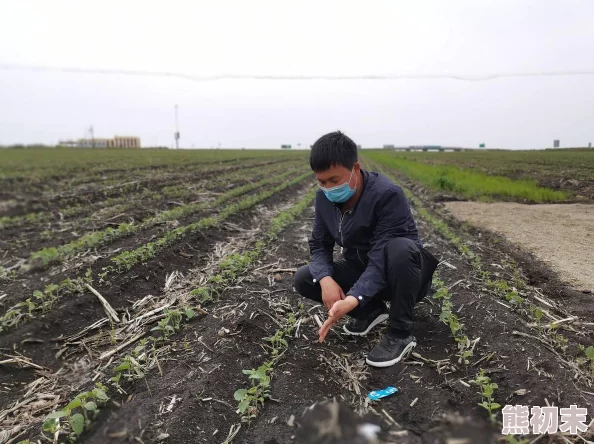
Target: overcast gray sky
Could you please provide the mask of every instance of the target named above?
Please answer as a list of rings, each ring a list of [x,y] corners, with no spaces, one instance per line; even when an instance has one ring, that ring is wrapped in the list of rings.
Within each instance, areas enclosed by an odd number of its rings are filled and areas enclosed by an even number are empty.
[[[200,76],[221,75],[262,75],[347,76],[420,74],[479,76],[496,73],[531,73],[555,71],[594,71],[594,4],[592,0],[345,1],[260,1],[94,1],[0,0],[0,64],[174,72]],[[486,81],[466,81],[447,79],[349,80],[225,80],[199,82],[170,77],[148,77],[102,74],[0,70],[0,144],[41,142],[51,144],[60,139],[82,137],[92,123],[96,137],[139,135],[144,145],[173,145],[174,105],[179,103],[181,144],[186,147],[276,147],[287,144],[307,146],[323,133],[340,129],[364,146],[431,144],[477,147],[482,141],[489,147],[520,148],[545,148],[558,138],[563,146],[585,146],[594,140],[594,75],[554,77],[507,77]]]

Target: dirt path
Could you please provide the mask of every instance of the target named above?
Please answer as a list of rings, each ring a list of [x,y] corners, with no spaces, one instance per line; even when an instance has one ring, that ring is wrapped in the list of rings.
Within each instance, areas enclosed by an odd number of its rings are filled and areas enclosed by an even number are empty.
[[[532,252],[541,260],[550,264],[552,268],[559,271],[561,279],[578,289],[594,291],[594,274],[591,267],[594,262],[594,205],[582,204],[559,204],[527,205],[514,203],[446,202],[445,207],[458,219],[505,236],[514,243]]]

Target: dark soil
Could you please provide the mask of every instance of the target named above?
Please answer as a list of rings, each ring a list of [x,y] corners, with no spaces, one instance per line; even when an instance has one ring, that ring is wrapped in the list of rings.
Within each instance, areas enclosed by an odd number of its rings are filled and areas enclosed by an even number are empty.
[[[165,187],[185,183],[204,183],[207,189],[214,192],[228,191],[228,183],[221,186],[209,187],[208,179],[236,172],[241,169],[257,166],[263,167],[283,162],[275,160],[246,165],[234,165],[209,170],[197,169],[187,172],[172,172],[168,175],[156,176],[147,176],[137,181],[132,190],[128,188],[124,190],[116,187],[109,192],[100,184],[91,184],[89,190],[68,191],[77,199],[76,203],[67,198],[68,206],[64,206],[66,199],[59,197],[42,202],[47,206],[43,210],[52,214],[52,220],[39,223],[25,223],[20,226],[1,230],[0,251],[15,261],[19,258],[27,258],[30,254],[43,248],[56,247],[69,242],[89,232],[99,230],[125,222],[139,222],[159,211],[170,209],[176,205],[172,202],[184,199],[163,197],[159,200],[142,201],[143,192],[150,191],[158,192]],[[110,217],[106,220],[88,221],[87,217],[102,209],[107,198],[121,197],[123,192],[130,205],[117,217]],[[61,218],[59,213],[73,205],[82,205],[86,210],[76,214],[75,218]],[[250,182],[250,177],[243,180],[235,180],[233,186],[240,186]],[[121,177],[120,184],[132,181],[127,177]],[[187,199],[195,200],[195,196],[189,193]],[[46,238],[42,232],[50,234]]]
[[[590,179],[578,180],[571,177],[561,177],[557,178],[552,178],[542,179],[538,181],[540,186],[559,191],[564,191],[568,192],[575,197],[569,199],[568,202],[580,202],[589,201],[594,202],[594,180]]]
[[[192,354],[206,353],[210,360],[199,368],[183,357],[184,366],[177,361],[164,367],[164,378],[156,376],[149,379],[152,397],[142,386],[137,397],[114,412],[105,425],[98,428],[89,442],[102,442],[119,431],[128,430],[128,437],[141,436],[151,442],[164,432],[169,435],[168,442],[222,442],[231,425],[239,422],[235,412],[234,391],[247,385],[241,369],[257,367],[266,360],[262,347],[262,338],[271,335],[277,327],[265,315],[249,320],[248,313],[268,310],[268,300],[254,292],[269,287],[268,277],[253,275],[238,289],[225,293],[216,306],[248,302],[248,309],[233,322],[222,322],[208,316],[190,325],[177,343],[192,342]],[[404,430],[387,423],[384,418],[375,417],[375,422],[381,426],[384,439],[398,431],[401,443],[444,442],[449,438],[468,439],[472,442],[494,442],[495,430],[486,419],[486,414],[477,404],[480,400],[476,386],[467,387],[459,382],[473,380],[479,366],[458,365],[455,355],[456,345],[449,335],[449,329],[439,321],[435,303],[429,297],[416,308],[415,334],[418,340],[417,352],[425,359],[450,359],[456,370],[452,373],[445,370],[440,374],[429,365],[419,365],[414,358],[386,369],[367,368],[367,378],[362,381],[364,395],[371,390],[393,385],[399,387],[399,393],[378,403],[376,410],[385,409]],[[510,330],[527,331],[516,314],[499,305],[473,285],[455,287],[455,307],[464,309],[463,320],[470,338],[481,337],[474,360],[494,351],[493,358],[480,364],[499,386],[496,396],[499,402],[545,405],[544,399],[564,405],[574,402],[586,406],[568,371],[555,363],[555,357],[536,343],[510,335]],[[331,352],[347,357],[349,363],[357,365],[383,332],[379,331],[366,338],[353,339],[333,333],[322,346],[317,343],[317,327],[310,323],[303,331],[304,336],[292,340],[288,352],[275,369],[272,386],[272,396],[276,401],[268,401],[257,419],[248,425],[244,424],[234,442],[243,443],[265,442],[280,443],[291,442],[297,430],[286,423],[293,414],[297,426],[306,407],[328,398],[358,401],[359,397],[345,387],[346,375],[325,364],[320,356],[331,357]],[[299,221],[292,227],[278,247],[263,263],[280,260],[283,267],[297,267],[307,259],[307,252],[303,247],[303,237],[308,227]],[[457,267],[457,271],[440,270],[440,278],[451,284],[462,276],[472,279],[470,267],[420,223],[427,244],[444,259]],[[289,296],[296,306],[301,300],[292,290],[292,275],[284,274],[273,297]],[[171,414],[158,412],[173,395],[183,398]],[[556,384],[533,369],[527,374],[525,358],[531,356],[534,367],[551,374]],[[230,329],[230,339],[215,346],[221,326]],[[517,389],[527,389],[527,394],[520,398],[513,394]],[[209,348],[194,341],[200,336]],[[306,300],[306,309],[313,305]]]
[[[252,384],[241,370],[255,368],[269,359],[263,338],[271,336],[279,326],[272,320],[274,300],[288,300],[296,313],[303,301],[306,312],[326,318],[325,310],[295,294],[290,271],[272,275],[255,269],[278,261],[280,268],[293,269],[309,261],[307,239],[314,210],[310,207],[236,286],[222,293],[217,301],[208,307],[209,314],[198,317],[175,336],[171,353],[161,362],[162,376],[154,371],[144,380],[125,387],[129,396],[112,394],[113,403],[93,425],[82,441],[93,443],[119,442],[222,443],[233,425],[242,425],[233,443],[324,443],[316,433],[312,415],[302,416],[308,406],[333,398],[341,401],[339,426],[345,433],[352,433],[354,423],[370,422],[380,426],[381,442],[442,444],[461,443],[495,443],[502,426],[490,424],[486,411],[477,405],[481,400],[478,387],[472,382],[481,368],[498,386],[493,397],[500,404],[567,407],[571,404],[594,409],[594,396],[574,376],[575,372],[558,359],[560,355],[539,341],[524,315],[504,306],[496,296],[486,290],[482,279],[465,259],[429,225],[416,218],[425,247],[444,262],[438,268],[439,277],[450,289],[455,310],[469,339],[478,341],[469,364],[459,363],[456,344],[447,327],[439,319],[440,309],[431,292],[415,309],[414,333],[418,343],[415,356],[384,370],[366,366],[363,359],[386,330],[383,325],[365,337],[353,338],[342,334],[341,326],[336,326],[322,345],[317,342],[317,326],[310,315],[290,342],[286,352],[274,368],[270,398],[251,423],[241,423],[233,393]],[[512,257],[530,285],[538,284],[548,298],[566,302],[564,310],[584,317],[594,312],[587,299],[573,299],[576,295],[562,291],[550,271],[485,232],[472,231],[464,235],[489,272],[509,280],[509,268],[504,274],[498,264],[507,264]],[[55,369],[58,364],[48,344],[17,344],[28,333],[32,338],[72,333],[103,316],[100,305],[88,294],[78,300],[68,299],[61,309],[18,329],[19,335],[0,337],[0,346],[6,350],[15,347],[35,362]],[[180,258],[180,244],[112,282],[112,286],[98,289],[118,309],[162,288],[164,275],[174,270],[184,271],[204,263],[204,257]],[[211,250],[216,240],[228,238],[224,230],[210,230],[203,236],[185,241],[204,254]],[[395,395],[370,404],[365,417],[356,416],[352,410],[365,410],[367,392],[392,385],[400,389]],[[16,369],[1,376],[0,383],[31,380],[22,376],[26,371]],[[355,392],[352,379],[340,364],[359,370],[360,395]],[[244,228],[254,222],[249,211],[230,220]],[[569,356],[575,356],[575,340],[586,344],[591,335],[570,336]],[[272,204],[287,201],[292,192],[276,195]],[[39,427],[29,430],[28,437],[38,438]],[[437,368],[436,361],[443,360],[448,364]],[[538,443],[554,442],[547,436]],[[437,205],[426,200],[428,208]]]
[[[215,244],[228,238],[234,232],[226,224],[222,226],[197,233],[170,247],[145,264],[138,264],[126,273],[111,277],[108,285],[93,284],[96,289],[106,298],[115,310],[124,310],[134,302],[150,294],[157,294],[162,290],[166,275],[176,271],[184,273],[188,270],[201,267],[208,258],[208,252],[213,250]],[[60,338],[68,337],[105,316],[102,306],[90,292],[70,296],[61,300],[59,306],[23,325],[0,336],[0,350],[8,353],[16,351],[30,358],[37,364],[48,368],[55,372],[63,365],[63,360],[56,360],[55,353],[60,347]],[[260,204],[266,207],[274,207],[292,198],[297,190],[302,189],[311,179],[307,179],[302,182],[274,195]],[[253,209],[229,217],[226,222],[244,229],[248,229],[258,224],[258,214]],[[27,375],[24,379],[28,383],[36,376],[32,369],[22,369],[15,366],[9,366],[5,373],[0,375],[0,383],[12,383],[17,375]],[[20,396],[20,391],[14,389],[10,394],[2,398],[1,407],[5,407]],[[69,355],[61,357],[71,360],[87,352],[82,343],[79,349],[73,349]],[[93,267],[95,274],[105,264],[100,261]],[[21,343],[23,338],[43,340],[43,342],[31,342]],[[137,245],[142,244],[140,237]]]
[[[29,272],[19,276],[12,281],[0,284],[0,294],[6,293],[8,296],[2,300],[1,306],[8,307],[31,296],[32,292],[37,289],[41,289],[50,282],[58,283],[67,278],[72,278],[79,272],[83,274],[87,268],[91,268],[94,276],[101,272],[102,268],[110,264],[110,258],[119,252],[136,248],[162,235],[177,225],[171,222],[156,225],[140,232],[135,233],[131,236],[123,237],[101,247],[98,251],[94,252],[95,256],[91,255],[70,260],[63,264],[58,264],[54,266],[34,268]],[[203,218],[217,213],[219,209],[213,208],[207,208],[192,215],[178,219],[176,223],[180,225],[186,225],[198,221]],[[226,202],[225,206],[242,199],[251,194],[257,194],[262,189],[257,189]],[[235,187],[241,184],[234,184]]]

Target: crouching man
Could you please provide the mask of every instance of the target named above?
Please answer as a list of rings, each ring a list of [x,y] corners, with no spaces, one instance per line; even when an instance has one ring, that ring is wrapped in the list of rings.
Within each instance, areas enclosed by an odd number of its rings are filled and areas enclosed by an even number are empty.
[[[323,135],[311,148],[310,163],[320,186],[315,201],[315,218],[309,244],[311,259],[309,264],[299,268],[294,277],[294,287],[300,295],[323,304],[328,311],[328,317],[319,331],[319,342],[323,341],[331,327],[346,314],[352,318],[344,328],[346,334],[364,336],[375,326],[389,319],[389,331],[375,346],[366,359],[367,364],[378,367],[388,367],[405,358],[416,344],[412,331],[414,305],[428,293],[438,260],[423,247],[406,197],[401,188],[380,173],[362,170],[358,161],[356,144],[340,131]],[[343,259],[333,261],[333,248],[336,242],[341,248]],[[386,301],[391,304],[388,311]]]

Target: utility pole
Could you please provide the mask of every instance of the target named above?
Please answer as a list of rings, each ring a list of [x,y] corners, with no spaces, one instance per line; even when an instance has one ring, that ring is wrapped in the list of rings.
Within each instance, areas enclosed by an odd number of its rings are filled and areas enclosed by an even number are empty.
[[[179,141],[180,135],[179,131],[178,112],[178,106],[176,103],[175,108],[175,130],[174,137],[175,141],[176,149],[179,149]]]
[[[94,130],[92,124],[89,129],[90,133],[91,140],[91,144],[92,148],[95,148],[94,134]]]

